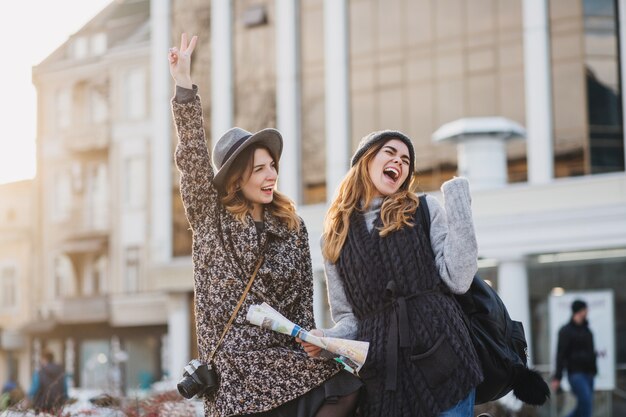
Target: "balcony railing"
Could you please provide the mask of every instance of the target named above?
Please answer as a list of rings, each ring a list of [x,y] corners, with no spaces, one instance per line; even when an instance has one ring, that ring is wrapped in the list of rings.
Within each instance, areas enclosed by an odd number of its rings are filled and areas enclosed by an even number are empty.
[[[65,148],[73,152],[84,152],[98,150],[104,150],[108,148],[110,144],[110,129],[109,124],[105,123],[100,124],[72,126],[66,131],[62,133],[62,143]]]
[[[102,295],[97,295],[95,296],[82,296],[61,298],[54,302],[52,306],[53,315],[58,323],[69,324],[76,324],[102,322],[109,320],[108,296]]]
[[[69,209],[66,214],[60,219],[55,222],[55,227],[58,237],[65,240],[84,237],[101,236],[109,234],[110,222],[108,211],[106,205],[93,208],[80,206]]]

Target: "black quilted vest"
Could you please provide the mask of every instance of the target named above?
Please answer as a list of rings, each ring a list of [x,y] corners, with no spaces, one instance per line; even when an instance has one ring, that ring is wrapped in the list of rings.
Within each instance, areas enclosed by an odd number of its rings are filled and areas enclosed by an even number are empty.
[[[422,227],[416,211],[415,227],[407,227],[381,238],[377,229],[383,224],[378,216],[372,232],[368,232],[363,215],[355,212],[351,217],[349,232],[337,263],[347,298],[359,322],[358,339],[371,342],[366,363],[360,372],[368,390],[361,410],[363,416],[388,417],[404,416],[419,417],[431,417],[451,407],[464,398],[483,379],[480,366],[458,304],[445,289],[437,271],[429,239]]]

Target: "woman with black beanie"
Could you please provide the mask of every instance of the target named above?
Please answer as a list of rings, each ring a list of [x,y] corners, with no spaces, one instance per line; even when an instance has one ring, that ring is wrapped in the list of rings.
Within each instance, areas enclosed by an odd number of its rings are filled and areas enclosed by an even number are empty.
[[[474,392],[482,377],[482,372],[460,309],[451,294],[467,292],[477,268],[477,247],[471,213],[469,187],[467,179],[457,178],[444,183],[445,209],[432,196],[426,196],[431,219],[430,235],[421,227],[419,199],[413,191],[415,155],[411,140],[400,131],[374,132],[363,138],[351,162],[352,167],[342,182],[326,216],[322,248],[325,262],[332,316],[336,324],[333,328],[323,330],[326,336],[342,337],[371,342],[368,358],[360,373],[366,389],[360,404],[360,415],[367,417],[396,417],[473,416]],[[314,357],[320,351],[308,345],[305,349]]]

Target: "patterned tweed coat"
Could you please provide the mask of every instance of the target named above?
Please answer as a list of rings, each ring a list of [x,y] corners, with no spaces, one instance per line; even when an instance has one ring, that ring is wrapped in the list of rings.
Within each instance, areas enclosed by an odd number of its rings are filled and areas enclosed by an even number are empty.
[[[193,252],[196,325],[200,359],[207,360],[247,283],[265,244],[265,260],[259,271],[252,288],[216,356],[215,362],[221,379],[218,392],[205,400],[205,415],[210,416],[228,416],[266,411],[295,398],[320,385],[340,370],[339,365],[333,362],[310,358],[292,338],[248,324],[244,319],[249,306],[265,301],[303,328],[313,328],[312,295],[312,272],[307,232],[303,222],[298,232],[290,230],[266,210],[264,216],[264,230],[259,238],[252,218],[245,226],[221,205],[212,181],[214,175],[205,139],[200,98],[196,96],[192,102],[182,103],[172,100],[172,107],[179,140],[175,155],[176,164],[181,173],[181,195],[193,234]]]

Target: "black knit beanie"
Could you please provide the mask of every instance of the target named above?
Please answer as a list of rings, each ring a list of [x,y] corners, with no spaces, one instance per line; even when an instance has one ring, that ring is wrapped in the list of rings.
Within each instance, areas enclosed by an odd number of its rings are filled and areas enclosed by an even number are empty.
[[[377,143],[381,142],[385,142],[392,139],[398,139],[405,143],[409,151],[410,161],[410,167],[408,180],[414,172],[415,160],[415,153],[413,145],[409,137],[398,131],[390,130],[384,130],[382,131],[375,131],[363,137],[359,143],[358,147],[351,160],[351,166],[354,166],[367,151],[370,148]]]
[[[575,314],[582,310],[587,308],[587,304],[583,301],[578,299],[574,301],[571,306],[572,314]]]

